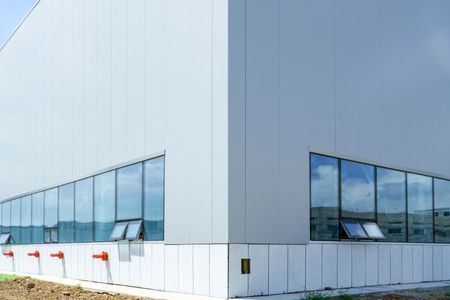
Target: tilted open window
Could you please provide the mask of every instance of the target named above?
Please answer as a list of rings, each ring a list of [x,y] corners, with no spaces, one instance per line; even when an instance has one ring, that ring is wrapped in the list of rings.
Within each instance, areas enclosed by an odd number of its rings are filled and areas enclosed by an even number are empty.
[[[344,232],[347,239],[384,239],[385,237],[376,223],[372,221],[361,220],[355,219],[342,219],[341,223],[343,230],[343,234]]]
[[[7,233],[5,233],[0,235],[0,245],[3,245],[10,244],[11,240],[11,234]]]
[[[137,240],[141,238],[142,228],[142,220],[137,220],[139,221],[130,221],[128,224],[126,236],[126,240],[131,240],[129,241],[136,240]]]
[[[111,241],[127,240],[130,241],[138,240],[143,238],[142,230],[143,224],[142,220],[134,220],[132,221],[120,222],[116,223],[111,233],[110,238]]]
[[[58,241],[58,228],[45,228],[44,231],[44,243],[57,243]]]
[[[116,223],[112,231],[110,236],[110,240],[113,241],[123,240],[128,223],[129,222],[118,222],[120,223]]]

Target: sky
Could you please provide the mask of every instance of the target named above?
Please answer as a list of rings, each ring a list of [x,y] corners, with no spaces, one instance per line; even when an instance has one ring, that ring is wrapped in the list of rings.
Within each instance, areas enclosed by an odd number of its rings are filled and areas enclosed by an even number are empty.
[[[12,34],[23,19],[32,8],[37,1],[38,0],[0,0],[0,48],[2,47]]]

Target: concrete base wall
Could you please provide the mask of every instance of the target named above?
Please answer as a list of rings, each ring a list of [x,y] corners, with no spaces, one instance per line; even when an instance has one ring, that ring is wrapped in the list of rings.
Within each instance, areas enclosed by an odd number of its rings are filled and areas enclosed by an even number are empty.
[[[450,280],[450,245],[430,244],[355,242],[312,242],[308,245],[230,244],[229,249],[229,298],[239,297],[276,294],[337,288],[360,287],[404,283],[413,283],[446,280]],[[247,275],[241,275],[241,269],[240,260],[247,257],[251,259],[251,273]]]
[[[160,243],[110,243],[23,245],[2,246],[2,254],[11,250],[15,254],[12,258],[2,255],[0,257],[0,271],[45,275],[106,283],[140,287],[157,290],[224,298],[227,298],[228,272],[227,260],[228,254],[228,246],[219,244],[209,245],[167,245]],[[110,259],[106,262],[92,258],[92,254],[102,252],[107,251]],[[64,254],[64,260],[50,257],[50,253],[54,253],[62,250]],[[26,254],[36,250],[40,252],[40,258],[31,257]]]

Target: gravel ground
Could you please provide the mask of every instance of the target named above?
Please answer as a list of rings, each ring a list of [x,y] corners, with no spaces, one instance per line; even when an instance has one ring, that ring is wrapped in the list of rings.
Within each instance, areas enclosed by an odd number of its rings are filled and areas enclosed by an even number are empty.
[[[445,299],[450,300],[450,287],[446,288],[420,289],[402,291],[387,293],[380,293],[364,295],[354,296],[347,295],[343,294],[337,297],[334,297],[330,299],[351,300],[422,300],[441,299]]]
[[[68,286],[34,279],[27,277],[19,277],[17,278],[7,279],[0,283],[0,299],[11,300],[17,300],[44,299],[48,300],[61,299],[67,300],[74,299],[118,300],[131,299],[129,300],[145,299],[149,298],[139,298],[102,292],[96,292],[84,290],[78,286]]]

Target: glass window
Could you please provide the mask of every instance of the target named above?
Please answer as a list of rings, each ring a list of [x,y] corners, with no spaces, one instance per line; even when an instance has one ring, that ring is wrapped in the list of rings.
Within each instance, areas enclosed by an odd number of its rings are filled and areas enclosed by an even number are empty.
[[[32,243],[43,243],[43,234],[44,214],[43,210],[44,206],[44,194],[45,193],[41,192],[32,195]]]
[[[13,243],[19,244],[21,243],[20,234],[20,217],[21,211],[20,202],[20,198],[12,201],[11,202],[11,234]]]
[[[8,233],[4,233],[0,235],[0,245],[2,245],[9,244],[10,242],[11,235]]]
[[[111,171],[99,175],[95,177],[95,185],[94,192],[95,190],[94,205],[94,233],[95,241],[99,242],[104,241],[108,241],[115,222],[115,171]]]
[[[45,191],[44,206],[44,226],[47,227],[56,227],[58,223],[58,190],[59,189],[56,188]]]
[[[142,218],[142,163],[132,165],[117,170],[117,220],[139,219]]]
[[[0,202],[0,235],[2,232],[2,206]]]
[[[126,239],[129,240],[135,240],[140,239],[140,237],[142,229],[142,221],[140,220],[136,221],[132,221],[128,223],[126,235]]]
[[[164,240],[164,157],[159,157],[145,162],[144,165],[144,228],[145,240]]]
[[[432,178],[430,177],[407,173],[408,197],[408,234],[410,242],[433,242],[432,228],[433,221],[432,204]]]
[[[339,237],[339,217],[338,200],[339,196],[338,183],[338,161],[337,159],[321,155],[311,154],[310,170],[311,176],[311,226],[310,231],[312,240],[337,240]]]
[[[118,222],[120,223],[116,223],[111,233],[110,238],[111,241],[123,240],[126,228],[127,228],[128,222]]]
[[[375,198],[374,175],[374,167],[369,165],[343,160],[341,160],[341,182],[342,204],[342,217],[347,218],[370,219],[375,219]]]
[[[59,187],[59,204],[58,209],[59,213],[58,234],[59,234],[58,238],[59,242],[64,243],[70,243],[74,241],[74,184],[70,183]]]
[[[75,187],[75,242],[93,242],[93,178],[91,177],[86,179],[82,180],[76,182]]]
[[[377,224],[377,223],[370,221],[360,221],[360,223],[363,227],[367,234],[369,238],[374,239],[384,239],[385,237]]]
[[[398,242],[406,242],[406,173],[384,168],[377,168],[377,222],[385,237],[385,241]]]
[[[346,219],[345,219],[341,221],[343,228],[348,237],[348,238],[355,239],[367,239],[368,237],[366,232],[358,220]]]
[[[32,195],[21,198],[21,243],[24,244],[30,244],[31,242],[31,235],[32,229],[31,231],[32,219],[32,207],[31,196]]]
[[[2,233],[10,233],[10,225],[11,227],[10,220],[11,202],[10,201],[2,203]]]
[[[450,242],[450,185],[450,181],[446,180],[438,179],[434,179],[434,196],[435,222],[434,220],[435,228],[435,241],[442,243]]]

